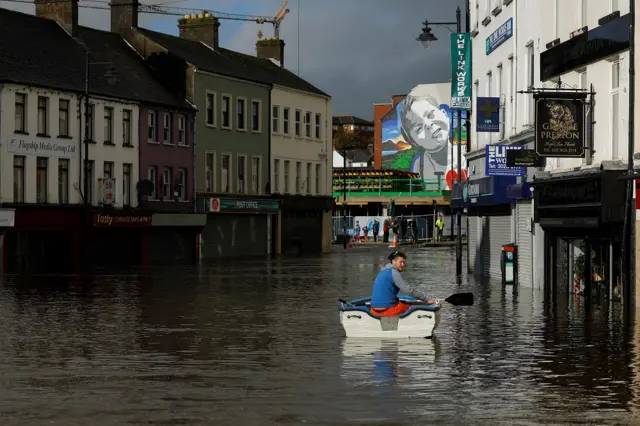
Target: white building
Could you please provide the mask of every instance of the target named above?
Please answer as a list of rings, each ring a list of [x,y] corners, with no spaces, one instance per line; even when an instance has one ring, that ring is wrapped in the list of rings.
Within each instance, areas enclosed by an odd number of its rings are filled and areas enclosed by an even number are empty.
[[[470,181],[487,176],[485,150],[487,144],[525,145],[526,149],[534,149],[535,106],[533,94],[518,91],[545,88],[552,91],[559,86],[567,93],[593,88],[595,93],[594,125],[589,127],[590,116],[585,118],[586,139],[593,142],[593,151],[587,149],[585,158],[546,158],[546,165],[538,169],[531,167],[502,190],[501,201],[511,203],[511,215],[504,209],[499,218],[489,213],[470,221],[470,268],[486,276],[500,278],[500,246],[516,242],[519,252],[518,279],[520,285],[540,288],[546,283],[557,283],[559,291],[566,291],[574,281],[581,281],[574,262],[585,249],[586,244],[597,254],[592,266],[598,267],[593,276],[611,273],[607,280],[612,289],[615,285],[619,268],[610,253],[618,251],[619,222],[602,209],[590,211],[584,204],[588,195],[572,199],[569,194],[593,188],[594,204],[614,204],[620,201],[620,188],[613,185],[614,179],[599,181],[611,169],[625,168],[627,158],[628,102],[628,22],[629,0],[612,1],[592,0],[561,1],[557,0],[523,1],[473,0],[472,5],[474,103],[472,151],[467,157],[470,168]],[[499,132],[491,134],[475,132],[479,111],[475,101],[478,96],[500,97],[501,113]],[[589,230],[595,223],[616,237],[608,239]],[[616,43],[592,43],[595,38],[615,38]],[[584,243],[603,237],[604,243]],[[530,189],[536,202],[525,194]],[[494,175],[494,180],[507,180]],[[531,189],[522,183],[532,183]],[[614,197],[605,203],[604,197]]]
[[[277,235],[291,235],[304,232],[314,241],[321,239],[322,252],[331,251],[332,210],[322,207],[327,203],[321,199],[332,201],[332,173],[331,162],[332,142],[332,104],[331,97],[318,90],[314,92],[298,90],[273,83],[271,94],[271,141],[270,160],[271,164],[270,193],[283,195],[283,200],[292,200],[288,203],[284,201],[282,211],[279,215]],[[277,252],[282,249],[278,245]]]
[[[534,282],[533,230],[530,225],[533,215],[532,198],[524,196],[518,200],[508,199],[505,195],[506,185],[520,184],[528,178],[532,178],[534,170],[529,170],[522,176],[498,176],[487,170],[486,145],[511,144],[525,145],[529,149],[533,143],[533,115],[529,108],[528,96],[516,93],[536,84],[535,65],[530,66],[530,53],[535,52],[540,30],[540,9],[536,2],[491,0],[472,0],[470,7],[472,38],[473,111],[471,123],[471,140],[467,156],[470,188],[479,188],[470,198],[473,204],[468,210],[469,241],[468,246],[469,271],[475,274],[500,280],[502,274],[500,260],[503,245],[513,243],[518,245],[520,262],[517,277],[521,286],[532,286]],[[478,97],[499,97],[499,132],[477,132],[478,108]],[[499,146],[498,155],[504,153]]]
[[[329,165],[332,144],[331,117],[331,98],[284,87],[274,84],[271,95],[272,136],[271,141],[271,193],[284,194],[314,195],[331,196],[332,192],[331,179],[331,169]]]
[[[64,204],[83,204],[84,182],[80,177],[84,155],[84,102],[79,94],[28,86],[5,84],[0,91],[1,120],[0,135],[5,147],[0,152],[0,163],[1,177],[0,196],[3,202],[12,203]],[[88,156],[90,163],[89,198],[93,206],[103,204],[102,196],[107,195],[101,186],[103,178],[114,178],[117,183],[113,194],[115,198],[114,207],[122,207],[126,189],[122,185],[123,180],[129,182],[128,194],[135,193],[134,183],[138,181],[138,104],[95,97],[89,98],[96,119],[90,118],[90,132],[92,142],[88,144],[89,148]],[[136,206],[137,196],[130,196],[128,204]],[[123,137],[129,138],[128,143],[123,143]]]

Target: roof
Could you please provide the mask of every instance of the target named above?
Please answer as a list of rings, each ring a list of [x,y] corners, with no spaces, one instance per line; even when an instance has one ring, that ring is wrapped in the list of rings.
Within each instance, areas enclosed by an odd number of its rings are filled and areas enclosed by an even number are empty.
[[[333,120],[333,125],[344,125],[348,124],[359,125],[366,125],[373,126],[373,122],[354,116],[345,116],[341,115],[339,116],[334,116],[332,122]]]
[[[195,109],[186,99],[164,87],[156,77],[152,68],[117,34],[84,27],[78,27],[78,39],[74,39],[55,21],[23,13],[0,8],[0,39],[5,42],[0,42],[0,82],[40,86],[58,90],[82,93],[85,89],[85,80],[86,46],[90,53],[90,63],[104,63],[90,66],[90,93],[137,102],[158,104],[185,109]],[[113,70],[117,78],[114,83],[109,81],[110,64],[114,66]]]
[[[328,97],[329,95],[285,68],[275,64],[270,60],[244,54],[223,48],[213,49],[202,43],[137,27],[136,31],[168,50],[172,54],[202,70],[216,74],[269,85],[275,84],[289,88]]]

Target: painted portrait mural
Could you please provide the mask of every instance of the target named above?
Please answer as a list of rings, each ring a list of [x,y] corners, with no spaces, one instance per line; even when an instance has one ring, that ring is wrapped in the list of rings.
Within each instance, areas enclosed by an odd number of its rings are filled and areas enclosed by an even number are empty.
[[[417,86],[382,119],[382,168],[400,170],[418,173],[424,180],[435,180],[440,173],[446,180],[451,190],[451,182],[457,179],[457,154],[458,128],[457,117],[453,116],[448,104],[450,97],[450,83],[443,84],[427,84]],[[466,128],[466,112],[463,110],[462,141],[462,155],[466,152],[467,135]],[[466,170],[463,170],[463,179],[466,179]]]

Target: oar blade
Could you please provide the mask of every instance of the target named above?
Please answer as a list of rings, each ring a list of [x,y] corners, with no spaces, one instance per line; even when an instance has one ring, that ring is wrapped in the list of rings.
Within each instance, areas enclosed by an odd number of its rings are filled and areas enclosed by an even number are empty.
[[[463,293],[457,293],[450,296],[445,299],[445,301],[453,305],[458,306],[470,306],[474,304],[474,297],[473,293],[469,292]]]

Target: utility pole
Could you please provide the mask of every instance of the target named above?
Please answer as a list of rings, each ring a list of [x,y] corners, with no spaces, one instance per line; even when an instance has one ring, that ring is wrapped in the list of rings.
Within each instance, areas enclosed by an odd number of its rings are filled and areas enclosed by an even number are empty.
[[[623,298],[624,303],[627,313],[631,310],[637,289],[635,289],[635,255],[633,252],[635,245],[635,217],[634,194],[635,180],[627,180],[627,196],[626,227],[625,231],[626,237],[623,243],[625,247],[624,260],[626,272],[626,282],[624,283]],[[629,50],[629,119],[628,142],[628,176],[632,177],[634,174],[634,167],[633,162],[635,143],[634,139],[635,135],[634,127],[635,111],[635,17],[636,0],[631,0],[630,5],[630,14],[631,22],[629,28],[629,39],[630,43]]]
[[[90,135],[89,108],[90,110],[89,93],[90,54],[88,48],[85,54],[85,81],[84,104],[84,118],[85,122],[84,137],[84,168],[84,179],[83,183],[84,201],[85,206],[89,206],[92,202],[89,198],[89,166],[88,151]],[[91,115],[93,115],[93,111],[91,111]]]
[[[462,151],[461,147],[462,143],[462,113],[461,109],[457,109],[457,128],[458,132],[457,155],[457,179],[458,187],[462,188]],[[461,210],[459,207],[456,211],[457,240],[456,245],[456,275],[462,275],[462,247],[461,224]],[[456,13],[457,33],[461,33],[461,11],[458,6]],[[468,7],[467,12],[468,14]]]

